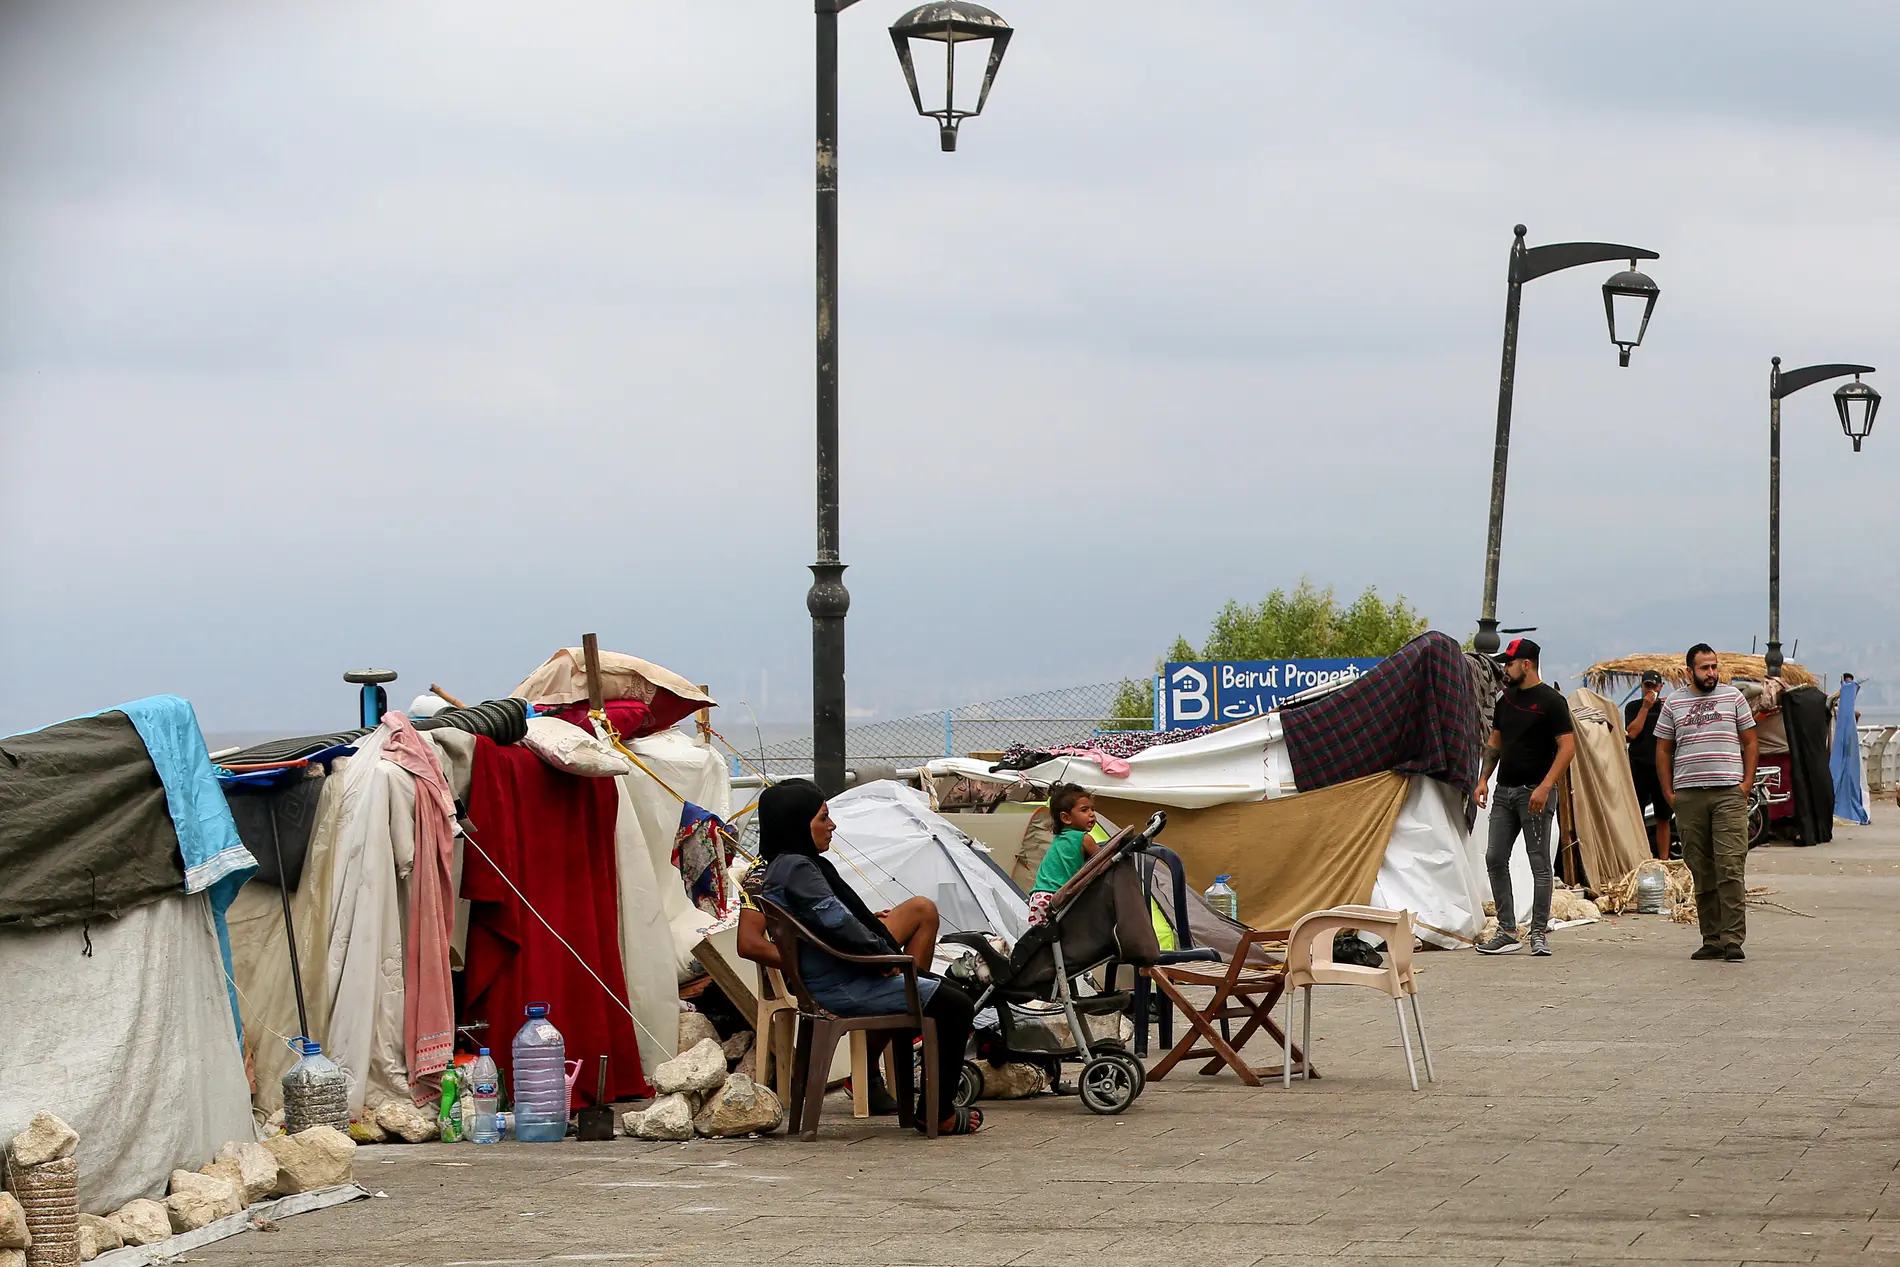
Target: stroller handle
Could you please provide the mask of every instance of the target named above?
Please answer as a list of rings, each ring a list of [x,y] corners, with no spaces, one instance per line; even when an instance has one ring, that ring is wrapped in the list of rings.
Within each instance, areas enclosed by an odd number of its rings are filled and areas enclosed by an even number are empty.
[[[1161,832],[1166,825],[1167,817],[1164,811],[1156,811],[1150,818],[1142,834],[1147,839],[1151,840]]]

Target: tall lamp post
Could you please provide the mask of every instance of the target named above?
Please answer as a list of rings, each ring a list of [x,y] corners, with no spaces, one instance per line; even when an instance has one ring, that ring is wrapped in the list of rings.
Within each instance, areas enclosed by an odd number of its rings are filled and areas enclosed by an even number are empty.
[[[838,14],[857,0],[816,0],[816,263],[817,267],[816,384],[817,559],[806,603],[813,622],[813,697],[814,779],[828,796],[845,789],[845,666],[844,621],[850,605],[839,548],[839,438],[837,146]],[[942,150],[954,151],[959,122],[981,112],[1013,31],[992,10],[961,0],[941,0],[911,9],[892,26],[891,34],[918,113],[939,121]],[[911,49],[916,41],[941,44],[944,58],[943,107],[926,106]],[[960,107],[955,70],[959,46],[987,47],[987,60],[973,104]],[[968,101],[971,76],[966,75],[963,101]]]
[[[1635,270],[1637,261],[1660,258],[1655,251],[1615,244],[1587,242],[1561,243],[1526,247],[1526,225],[1514,227],[1514,241],[1510,255],[1482,613],[1473,648],[1484,654],[1494,654],[1500,646],[1496,604],[1522,285],[1545,275],[1581,265],[1627,259],[1631,267],[1612,276],[1602,287],[1611,341],[1618,347],[1620,366],[1628,367],[1631,349],[1640,346],[1660,291],[1648,276]]]
[[[1770,395],[1769,633],[1764,662],[1768,676],[1779,678],[1784,663],[1779,636],[1780,562],[1780,537],[1781,399],[1808,386],[1852,374],[1855,380],[1838,388],[1834,394],[1837,413],[1845,434],[1852,440],[1854,452],[1860,452],[1862,441],[1869,435],[1881,398],[1872,386],[1859,381],[1862,374],[1875,372],[1874,367],[1854,364],[1821,364],[1783,372],[1779,356],[1771,360]]]

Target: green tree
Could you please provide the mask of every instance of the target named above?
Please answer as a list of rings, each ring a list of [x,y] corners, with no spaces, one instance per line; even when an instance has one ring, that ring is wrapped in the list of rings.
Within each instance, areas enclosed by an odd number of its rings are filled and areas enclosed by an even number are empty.
[[[1348,605],[1341,605],[1332,586],[1321,590],[1304,576],[1291,593],[1277,587],[1256,605],[1229,600],[1215,616],[1206,640],[1199,649],[1180,636],[1156,665],[1170,661],[1303,659],[1387,656],[1426,630],[1430,624],[1401,594],[1388,602],[1370,586]],[[1118,688],[1105,729],[1147,729],[1153,722],[1153,679],[1125,679]]]

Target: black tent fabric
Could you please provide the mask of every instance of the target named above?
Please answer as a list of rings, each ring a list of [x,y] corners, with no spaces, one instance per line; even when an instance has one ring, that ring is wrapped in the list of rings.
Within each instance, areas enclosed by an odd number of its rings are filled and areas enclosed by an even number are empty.
[[[215,757],[215,764],[227,767],[243,765],[267,765],[303,759],[330,748],[351,744],[371,732],[367,729],[359,729],[328,734],[288,738],[270,741],[237,751],[223,754]]]
[[[253,881],[296,891],[316,820],[324,779],[321,767],[312,767],[271,786],[226,785],[225,795],[241,840],[259,864]],[[272,817],[276,819],[276,837],[272,835]],[[280,850],[283,864],[280,876],[278,861]]]
[[[0,908],[0,926],[50,926],[118,915],[146,903],[184,891],[184,865],[163,782],[131,720],[123,712],[111,711],[0,740]]]
[[[1793,781],[1796,844],[1815,845],[1832,841],[1834,790],[1829,763],[1829,709],[1826,695],[1817,687],[1806,686],[1783,691],[1781,707],[1790,750]]]

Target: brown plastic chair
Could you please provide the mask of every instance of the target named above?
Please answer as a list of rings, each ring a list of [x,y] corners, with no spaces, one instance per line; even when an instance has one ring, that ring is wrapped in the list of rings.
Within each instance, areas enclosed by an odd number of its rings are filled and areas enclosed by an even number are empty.
[[[756,902],[766,921],[768,935],[779,951],[783,979],[797,1003],[798,1018],[791,1091],[786,1103],[789,1130],[805,1141],[815,1140],[830,1068],[838,1041],[855,1031],[892,1030],[920,1033],[924,1056],[925,1135],[934,1139],[938,1135],[941,1074],[938,1068],[935,1020],[922,1012],[915,962],[907,955],[853,955],[839,952],[805,929],[789,912],[763,897]],[[803,982],[798,966],[799,944],[807,943],[842,961],[872,968],[897,968],[904,979],[908,1008],[904,1012],[873,1016],[839,1016],[818,1005]],[[912,1061],[900,1057],[893,1062],[900,1126],[913,1127],[916,1092]]]
[[[1286,971],[1287,1015],[1283,1085],[1291,1086],[1294,1049],[1291,1041],[1293,997],[1299,990],[1305,990],[1302,1044],[1306,1057],[1306,1076],[1310,1076],[1312,989],[1318,984],[1375,988],[1393,999],[1413,1091],[1420,1089],[1405,1017],[1404,1000],[1409,998],[1429,1081],[1435,1082],[1435,1074],[1420,1015],[1412,964],[1414,916],[1411,911],[1349,905],[1309,913],[1296,922],[1288,939]],[[1332,960],[1333,938],[1338,932],[1355,930],[1375,932],[1385,938],[1385,965],[1378,968],[1336,963]]]

